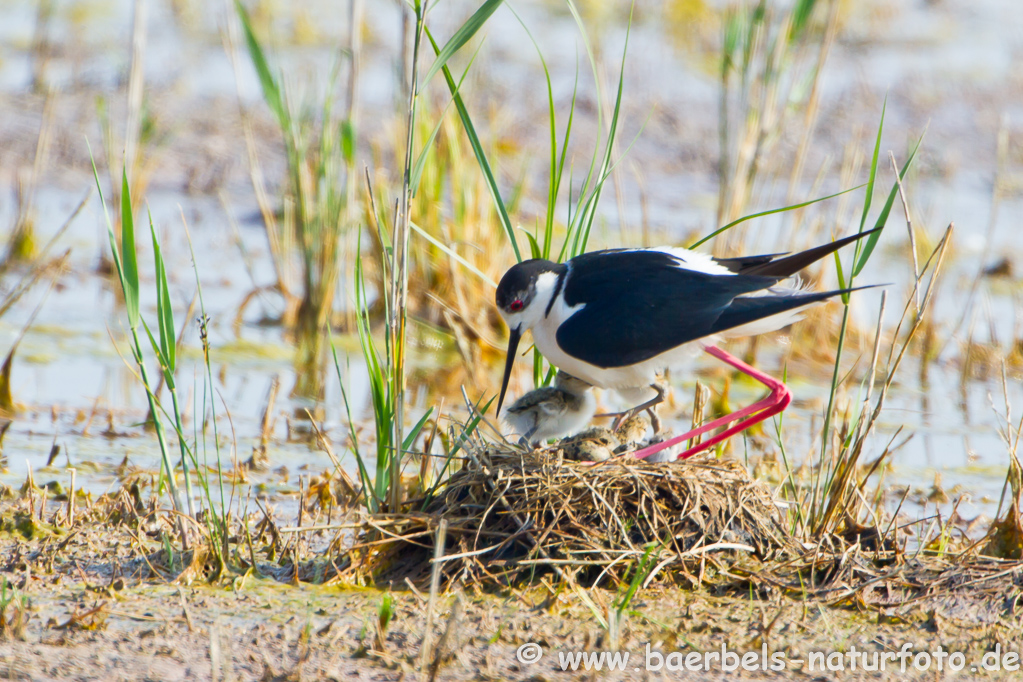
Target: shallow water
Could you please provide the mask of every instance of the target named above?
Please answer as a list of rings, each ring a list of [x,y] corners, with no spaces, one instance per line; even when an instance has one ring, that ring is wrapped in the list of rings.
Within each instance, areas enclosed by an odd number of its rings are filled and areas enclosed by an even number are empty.
[[[1003,257],[1018,261],[1023,243],[1015,227],[1023,213],[1023,176],[1019,140],[1023,83],[1012,68],[1023,51],[1023,6],[1012,0],[989,0],[980,4],[933,3],[899,11],[865,4],[847,17],[826,68],[818,133],[804,176],[806,188],[826,155],[837,159],[857,128],[860,148],[868,151],[885,92],[889,94],[884,147],[904,158],[906,145],[930,122],[919,169],[906,182],[917,227],[935,241],[948,222],[956,221],[955,247],[935,298],[933,313],[944,350],[922,386],[915,359],[904,367],[866,458],[876,457],[900,426],[913,437],[896,454],[886,481],[927,493],[938,473],[949,494],[970,493],[959,509],[963,517],[995,513],[1004,477],[1007,450],[996,432],[1004,407],[997,372],[960,387],[960,346],[968,337],[1006,349],[1020,335],[1018,280],[983,280],[975,299],[967,295],[977,270]],[[217,399],[222,435],[224,456],[247,459],[258,440],[266,395],[275,375],[282,380],[270,452],[273,471],[251,477],[287,516],[293,515],[297,476],[331,469],[327,455],[289,436],[288,418],[300,404],[291,398],[293,349],[278,327],[257,324],[280,313],[281,302],[268,295],[250,305],[237,331],[232,324],[239,306],[252,287],[272,283],[272,269],[247,174],[243,140],[232,123],[212,132],[227,170],[218,193],[188,191],[173,140],[189,137],[190,110],[232,108],[236,89],[247,104],[260,99],[258,82],[244,57],[238,83],[220,43],[221,8],[195,7],[192,25],[160,5],[151,8],[147,79],[175,134],[145,195],[163,243],[179,325],[195,287],[190,253],[180,220],[183,212],[192,234],[210,328]],[[145,395],[125,364],[124,322],[108,280],[95,272],[107,238],[95,197],[57,247],[72,249],[70,265],[19,348],[11,389],[24,409],[2,441],[8,466],[0,481],[19,485],[31,466],[39,482],[67,479],[66,464],[78,466],[80,483],[97,493],[117,484],[114,469],[125,459],[149,472],[159,468],[155,441],[134,427],[145,415]],[[622,205],[606,192],[598,241],[619,244],[622,219],[626,238],[636,244],[643,214],[651,232],[673,242],[712,229],[717,189],[713,168],[717,83],[698,51],[678,49],[679,29],[652,7],[640,7],[626,67],[627,109],[622,140],[631,140],[647,120],[622,174]],[[55,233],[92,181],[81,156],[83,134],[100,146],[93,99],[98,92],[122,100],[132,3],[81,3],[57,13],[50,36],[67,41],[50,62],[50,77],[80,114],[41,179],[37,195],[39,243]],[[520,147],[544,149],[546,95],[534,50],[510,13],[501,9],[492,22],[468,92],[502,103]],[[2,134],[32,151],[41,101],[23,96],[30,81],[35,3],[14,3],[6,12],[0,39],[11,56],[0,63],[0,85],[13,121]],[[385,110],[388,116],[366,116],[365,136],[381,135],[392,110],[398,16],[390,4],[368,3],[366,64],[360,97],[365,111]],[[279,48],[286,67],[323,77],[347,16],[317,2],[278,24]],[[566,105],[574,83],[578,34],[571,16],[551,2],[516,3],[551,66],[556,100]],[[796,463],[812,456],[830,375],[824,370],[791,381],[798,400],[784,420],[785,446]],[[892,326],[909,291],[910,274],[901,209],[897,204],[879,252],[858,281],[891,283],[886,323]],[[190,415],[202,401],[199,339],[193,324],[186,336],[178,382]],[[792,249],[785,218],[759,220],[746,234],[749,251]],[[0,347],[9,347],[42,297],[40,286],[0,321]],[[1004,115],[1013,141],[996,214],[992,217],[996,137]],[[341,454],[346,430],[338,385],[329,378],[323,420]],[[351,364],[349,394],[359,420],[367,418],[367,386],[358,355],[341,350]],[[624,35],[620,22],[596,28],[611,78]],[[468,3],[448,2],[431,14],[437,35],[447,35],[466,15]],[[787,174],[779,171],[779,180],[764,182],[754,196],[756,210],[783,205]],[[878,296],[875,290],[857,295],[853,319],[866,330],[875,326]],[[580,78],[580,132],[592,131],[595,94],[587,77]],[[3,175],[0,226],[15,223],[14,176]],[[828,208],[821,213],[838,234],[857,228],[857,211],[840,221]],[[1010,369],[1009,397],[1017,416],[1023,405],[1018,369]],[[147,236],[140,236],[141,273],[150,288],[151,256]],[[675,374],[681,405],[691,396],[692,378]],[[299,45],[287,40],[299,33],[296,16],[316,27]],[[63,448],[52,471],[42,471],[54,441]],[[26,166],[32,158],[12,150],[7,167]],[[229,221],[234,219],[252,271],[246,266]],[[777,353],[768,351],[765,369],[780,371]],[[833,171],[820,194],[839,189]],[[265,169],[270,177],[281,168],[273,157]],[[755,399],[754,391],[739,392],[732,399]],[[110,412],[114,434],[102,436]]]

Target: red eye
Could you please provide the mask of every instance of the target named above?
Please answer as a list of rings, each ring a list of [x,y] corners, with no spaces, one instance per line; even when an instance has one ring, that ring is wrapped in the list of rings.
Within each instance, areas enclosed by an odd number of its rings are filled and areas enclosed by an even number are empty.
[[[515,299],[509,306],[510,311],[517,312],[521,311],[524,306],[523,301],[519,299]]]

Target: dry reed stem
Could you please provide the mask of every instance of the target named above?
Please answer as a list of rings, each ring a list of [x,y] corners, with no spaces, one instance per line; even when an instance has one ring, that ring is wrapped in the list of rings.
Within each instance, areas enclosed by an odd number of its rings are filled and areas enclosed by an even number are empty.
[[[889,349],[885,370],[885,379],[874,407],[862,424],[862,431],[855,437],[846,455],[836,466],[832,480],[828,486],[828,501],[824,512],[815,524],[813,531],[816,535],[831,529],[838,523],[839,511],[846,510],[850,501],[850,485],[855,479],[856,464],[859,460],[866,441],[882,411],[888,393],[900,365],[926,315],[927,306],[931,299],[955,225],[949,224],[941,241],[928,259],[914,286],[918,289],[921,280],[933,260],[934,265],[919,309],[920,313],[913,318],[913,322],[901,347],[896,355],[896,342]],[[913,298],[907,301],[892,339],[898,339],[901,328],[914,304]]]
[[[822,76],[825,63],[833,45],[838,31],[840,13],[838,0],[832,0],[829,5],[825,34],[819,45],[817,57],[813,69],[813,78],[802,124],[802,131],[792,167],[786,203],[791,204],[797,203],[798,192],[806,157],[815,129],[819,106]],[[804,211],[794,212],[793,227],[794,231],[798,229]],[[810,196],[817,195],[815,190]]]
[[[446,541],[447,527],[447,521],[442,519],[437,529],[431,575],[429,597],[426,614],[426,620],[422,642],[420,648],[419,673],[423,674],[430,655],[433,620],[440,583],[441,568]],[[412,582],[408,581],[409,586],[413,586]]]
[[[144,60],[147,44],[148,3],[146,0],[136,0],[133,4],[133,21],[130,70],[128,88],[128,110],[124,146],[124,166],[131,177],[141,177],[138,150],[141,136],[144,87]],[[114,161],[110,158],[109,163],[112,177],[114,177]],[[117,187],[119,183],[113,182],[111,187]],[[135,196],[136,192],[132,190],[132,195]]]
[[[919,288],[920,274],[915,234],[913,228],[909,206],[903,187],[898,167],[893,152],[889,149],[889,157],[894,173],[896,183],[901,201],[903,205],[913,265],[914,281],[914,297],[916,305],[916,313],[919,317],[921,310],[921,306]]]
[[[695,430],[704,424],[705,411],[710,398],[710,389],[697,379],[694,395],[693,409],[691,429]],[[701,443],[703,439],[703,435],[698,435],[687,442],[687,450]]]
[[[952,331],[935,354],[935,358],[940,358],[949,343],[963,327],[968,315],[975,311],[974,299],[980,286],[993,241],[993,237],[1002,201],[1006,194],[1007,178],[1009,174],[1009,119],[1007,114],[1003,114],[997,138],[996,153],[996,166],[992,186],[991,208],[984,237],[984,245],[980,255],[976,257],[977,271],[973,279],[968,293],[962,307],[963,311],[955,325],[951,327]],[[965,359],[969,360],[969,352]]]

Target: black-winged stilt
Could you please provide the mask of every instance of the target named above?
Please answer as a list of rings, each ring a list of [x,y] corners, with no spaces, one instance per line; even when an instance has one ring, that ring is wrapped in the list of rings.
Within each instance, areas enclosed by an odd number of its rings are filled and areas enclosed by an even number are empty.
[[[563,371],[557,371],[553,386],[539,388],[525,394],[509,406],[504,417],[510,426],[530,445],[535,445],[547,439],[574,434],[586,427],[596,412],[596,401],[590,389],[591,385]]]
[[[658,372],[681,363],[699,347],[772,389],[770,395],[748,407],[683,434],[635,452],[634,457],[643,458],[739,419],[740,423],[678,455],[681,459],[707,448],[783,410],[792,398],[785,385],[712,345],[713,339],[754,335],[782,328],[797,320],[805,307],[851,290],[808,292],[800,289],[798,283],[785,285],[798,271],[843,246],[872,233],[867,231],[792,255],[774,254],[735,258],[719,258],[682,248],[615,249],[585,253],[561,264],[542,259],[525,260],[506,271],[497,289],[495,303],[510,329],[508,350],[498,406],[500,412],[520,338],[526,330],[532,330],[535,346],[551,364],[593,386],[615,389],[629,397],[652,386],[659,395],[633,410],[654,406],[664,395],[655,382]]]

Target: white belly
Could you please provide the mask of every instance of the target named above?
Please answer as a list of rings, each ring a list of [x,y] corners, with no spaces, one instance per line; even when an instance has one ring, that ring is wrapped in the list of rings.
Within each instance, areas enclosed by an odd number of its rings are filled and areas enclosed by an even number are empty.
[[[629,389],[649,386],[656,378],[657,374],[667,369],[689,364],[705,344],[713,343],[714,339],[710,337],[682,345],[639,363],[620,367],[602,368],[573,357],[562,351],[556,342],[555,333],[560,321],[553,324],[538,325],[532,329],[535,346],[552,365],[597,387],[616,389]],[[552,319],[556,311],[552,310]]]

